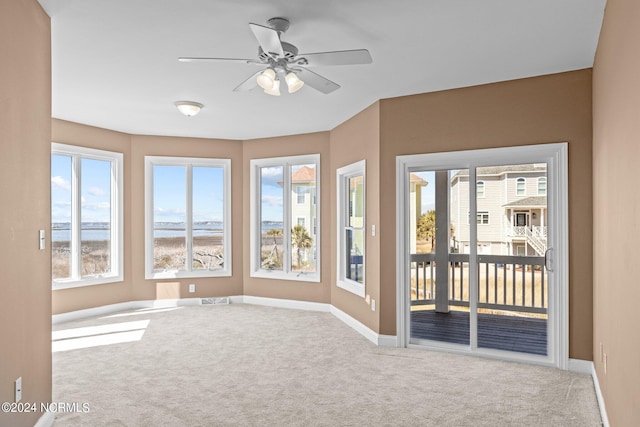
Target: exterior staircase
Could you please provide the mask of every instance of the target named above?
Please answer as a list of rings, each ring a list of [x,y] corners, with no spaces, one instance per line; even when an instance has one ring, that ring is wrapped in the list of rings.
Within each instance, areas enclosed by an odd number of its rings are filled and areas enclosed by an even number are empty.
[[[531,230],[527,227],[525,227],[525,234],[527,238],[527,241],[530,245],[535,251],[538,256],[544,256],[546,249],[546,237],[537,229]]]

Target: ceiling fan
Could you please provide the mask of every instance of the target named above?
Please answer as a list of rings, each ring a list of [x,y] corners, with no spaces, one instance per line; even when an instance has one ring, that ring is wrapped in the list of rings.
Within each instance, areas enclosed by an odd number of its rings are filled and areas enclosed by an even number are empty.
[[[338,84],[308,69],[307,67],[321,66],[371,64],[372,58],[368,50],[362,49],[299,54],[296,46],[281,40],[281,36],[289,29],[289,22],[286,18],[276,17],[268,20],[266,26],[250,23],[249,25],[259,44],[258,53],[258,59],[220,58],[194,57],[178,57],[179,62],[232,62],[258,65],[267,67],[256,72],[236,87],[233,91],[248,91],[260,86],[267,94],[280,96],[280,81],[285,80],[289,93],[293,93],[300,89],[305,84],[327,95],[341,87]]]

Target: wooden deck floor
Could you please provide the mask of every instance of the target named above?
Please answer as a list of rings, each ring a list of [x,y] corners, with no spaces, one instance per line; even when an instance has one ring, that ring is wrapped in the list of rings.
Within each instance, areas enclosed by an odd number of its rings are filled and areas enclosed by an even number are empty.
[[[484,314],[478,313],[478,347],[520,352],[541,355],[547,355],[547,323],[545,319],[538,319],[522,317]],[[433,310],[411,311],[411,338],[426,339],[444,342],[469,345],[469,312],[452,311],[448,313],[437,313]]]

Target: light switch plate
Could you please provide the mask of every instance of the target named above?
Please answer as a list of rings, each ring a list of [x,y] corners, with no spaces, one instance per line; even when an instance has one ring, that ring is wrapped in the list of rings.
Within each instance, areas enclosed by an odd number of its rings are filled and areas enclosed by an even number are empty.
[[[21,401],[22,397],[22,377],[19,377],[15,382],[15,403],[17,403]]]

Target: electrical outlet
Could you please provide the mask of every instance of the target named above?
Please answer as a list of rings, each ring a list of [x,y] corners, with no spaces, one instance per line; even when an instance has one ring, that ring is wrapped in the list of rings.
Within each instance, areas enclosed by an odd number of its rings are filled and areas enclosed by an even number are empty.
[[[15,382],[15,403],[17,403],[21,401],[22,397],[22,379],[20,376]]]
[[[195,284],[189,284],[189,291],[190,293],[194,293],[195,291]]]
[[[375,238],[376,234],[376,227],[374,223],[371,228],[372,237],[373,235]]]
[[[607,355],[605,352],[603,356],[603,361],[604,373],[606,376],[607,372]]]
[[[375,299],[371,299],[371,310],[374,311],[376,310],[376,303]]]

